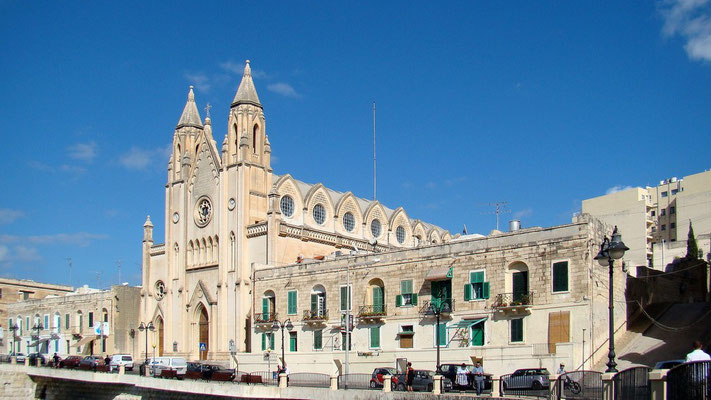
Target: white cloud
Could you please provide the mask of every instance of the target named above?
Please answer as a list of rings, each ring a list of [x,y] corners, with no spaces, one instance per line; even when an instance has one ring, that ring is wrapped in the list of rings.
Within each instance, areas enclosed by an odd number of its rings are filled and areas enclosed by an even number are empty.
[[[664,19],[663,34],[668,37],[678,35],[683,37],[686,41],[684,48],[689,58],[693,60],[698,60],[711,61],[711,9],[709,0],[668,0],[659,3],[659,9]]]
[[[15,246],[12,251],[13,260],[21,262],[34,262],[38,261],[42,259],[36,248],[32,247],[22,246]]]
[[[67,148],[69,157],[75,159],[81,160],[86,162],[91,163],[97,155],[97,144],[93,141],[85,143],[77,143]]]
[[[618,185],[611,187],[606,190],[606,194],[612,194],[618,192],[624,191],[632,188],[631,186],[627,186]]]
[[[520,219],[525,217],[529,217],[533,214],[533,210],[530,208],[525,208],[527,209],[520,210],[514,213],[514,215],[513,215],[515,219]]]
[[[204,92],[208,92],[212,85],[208,76],[203,73],[189,73],[185,72],[184,76],[187,80],[199,90]]]
[[[136,170],[141,170],[145,169],[151,163],[151,159],[154,152],[153,151],[140,148],[136,147],[132,147],[129,152],[119,157],[119,163],[126,168]]]
[[[266,87],[270,91],[282,95],[282,96],[296,98],[301,97],[290,84],[282,82],[270,84]]]
[[[9,224],[20,218],[24,217],[24,212],[20,210],[6,209],[0,209],[0,224]]]

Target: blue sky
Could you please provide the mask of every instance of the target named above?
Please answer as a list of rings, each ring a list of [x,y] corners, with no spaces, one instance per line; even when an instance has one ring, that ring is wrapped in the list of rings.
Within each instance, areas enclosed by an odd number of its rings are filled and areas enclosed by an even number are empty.
[[[377,101],[378,199],[391,208],[403,206],[409,215],[460,233],[465,223],[469,231],[486,234],[496,226],[490,202],[507,201],[510,213],[502,215],[502,226],[515,217],[526,227],[567,224],[583,200],[622,187],[651,185],[667,177],[688,175],[711,168],[708,155],[711,140],[711,6],[709,0],[655,2],[234,2],[29,2],[0,0],[1,139],[0,154],[0,276],[77,285],[106,286],[119,282],[118,260],[123,281],[140,284],[141,234],[146,215],[152,215],[158,241],[162,241],[168,149],[191,83],[203,118],[206,102],[212,105],[213,132],[219,145],[227,129],[227,113],[246,59],[251,59],[256,84],[265,112],[275,174],[291,173],[297,179],[366,197],[372,197],[372,102]]]

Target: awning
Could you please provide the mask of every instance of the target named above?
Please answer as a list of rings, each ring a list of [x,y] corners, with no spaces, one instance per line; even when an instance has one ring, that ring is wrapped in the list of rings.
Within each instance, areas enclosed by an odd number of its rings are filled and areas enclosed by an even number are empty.
[[[29,344],[29,347],[33,347],[38,346],[38,345],[48,341],[52,339],[49,338],[42,338],[42,339],[35,341]]]
[[[72,346],[74,347],[78,347],[86,344],[98,338],[98,336],[87,336],[78,341],[77,343]]]
[[[457,323],[447,327],[447,329],[453,329],[468,328],[472,326],[476,325],[488,319],[488,317],[483,317],[485,318],[475,319],[468,319],[462,320]]]
[[[453,272],[452,267],[442,267],[440,268],[436,268],[429,271],[428,272],[425,278],[425,281],[435,281],[451,279],[453,276]]]

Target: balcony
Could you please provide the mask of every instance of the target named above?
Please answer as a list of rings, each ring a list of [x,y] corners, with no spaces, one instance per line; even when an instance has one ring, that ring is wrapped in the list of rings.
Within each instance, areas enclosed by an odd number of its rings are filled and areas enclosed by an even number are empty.
[[[357,317],[362,320],[370,321],[383,320],[387,314],[387,309],[386,305],[380,304],[374,305],[365,305],[360,307]]]
[[[303,313],[302,321],[307,324],[317,325],[318,324],[324,324],[328,319],[328,310],[315,311],[309,310],[304,310]]]
[[[525,293],[503,293],[497,295],[492,305],[492,308],[497,311],[504,312],[510,312],[514,313],[519,312],[524,312],[530,309],[533,304],[534,293],[533,291]]]
[[[423,316],[433,316],[438,314],[441,315],[448,315],[455,310],[455,300],[447,298],[445,299],[434,299],[430,301],[424,302],[423,306],[420,309],[419,313]]]
[[[278,314],[273,312],[270,313],[266,312],[262,312],[260,313],[256,313],[255,316],[255,324],[259,325],[263,325],[268,324],[271,326],[277,319]]]

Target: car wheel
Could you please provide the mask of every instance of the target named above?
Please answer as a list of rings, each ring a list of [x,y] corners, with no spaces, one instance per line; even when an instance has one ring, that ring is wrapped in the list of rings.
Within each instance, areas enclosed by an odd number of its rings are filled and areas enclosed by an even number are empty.
[[[542,388],[542,384],[538,381],[534,381],[532,384],[532,388],[535,390],[541,390]]]
[[[369,385],[371,389],[372,389],[376,388],[376,384],[375,381],[371,380],[370,383],[370,385]]]

